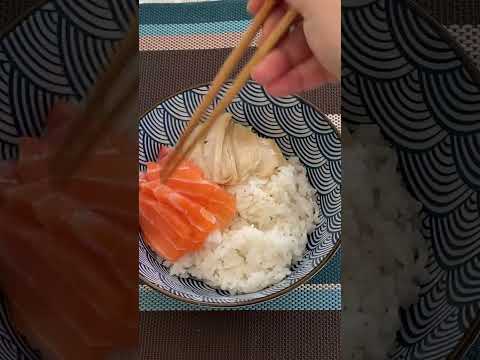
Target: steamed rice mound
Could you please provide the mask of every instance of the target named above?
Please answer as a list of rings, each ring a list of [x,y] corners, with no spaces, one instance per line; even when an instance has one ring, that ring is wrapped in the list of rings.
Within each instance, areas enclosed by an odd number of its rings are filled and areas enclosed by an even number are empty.
[[[260,290],[279,282],[290,273],[290,266],[302,258],[306,246],[308,233],[313,231],[318,220],[319,212],[315,199],[316,193],[309,183],[304,168],[297,159],[290,159],[286,165],[280,167],[270,179],[266,180],[250,177],[245,184],[238,185],[227,188],[236,197],[238,214],[231,226],[222,233],[218,231],[210,235],[202,250],[186,255],[170,266],[170,274],[185,277],[191,276],[204,281],[211,286],[234,293],[248,293]]]
[[[344,245],[342,255],[342,347],[345,360],[383,360],[388,358],[387,353],[391,350],[396,338],[396,332],[401,326],[399,308],[412,304],[418,297],[420,283],[424,281],[426,274],[425,267],[428,257],[428,248],[420,232],[420,215],[421,205],[408,193],[397,170],[398,162],[397,154],[386,142],[376,126],[361,125],[353,135],[353,143],[343,148],[342,225],[342,240]]]

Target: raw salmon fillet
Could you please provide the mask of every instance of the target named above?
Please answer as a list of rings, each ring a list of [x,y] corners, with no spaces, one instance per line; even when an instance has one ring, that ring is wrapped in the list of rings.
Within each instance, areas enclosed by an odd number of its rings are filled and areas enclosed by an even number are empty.
[[[205,179],[202,170],[191,161],[186,160],[180,164],[166,184],[162,184],[160,180],[161,174],[167,162],[171,150],[162,147],[158,162],[148,163],[146,172],[139,175],[139,198],[140,222],[144,237],[147,242],[159,255],[170,261],[175,261],[187,253],[201,248],[209,234],[215,230],[224,228],[230,225],[236,213],[235,198],[220,186]]]
[[[132,154],[132,143],[125,144],[127,137],[111,138],[104,141],[81,163],[68,183],[62,188],[54,188],[49,171],[51,159],[62,143],[71,121],[79,112],[69,104],[56,104],[49,116],[45,133],[39,138],[24,138],[20,140],[19,160],[14,163],[0,163],[0,218],[2,225],[2,235],[0,239],[0,284],[10,300],[15,318],[21,320],[21,332],[32,336],[34,343],[45,349],[52,359],[103,359],[113,349],[126,348],[136,345],[138,334],[138,221],[137,156]]]
[[[207,210],[215,215],[221,225],[221,228],[226,228],[234,219],[236,211],[235,200],[233,196],[218,185],[205,180],[193,180],[176,177],[174,174],[166,183],[171,189],[195,202],[200,204]]]

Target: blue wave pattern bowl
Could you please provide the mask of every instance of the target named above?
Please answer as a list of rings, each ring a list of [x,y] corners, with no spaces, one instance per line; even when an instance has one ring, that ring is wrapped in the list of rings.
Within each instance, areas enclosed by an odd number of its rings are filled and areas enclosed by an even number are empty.
[[[303,259],[293,266],[291,274],[278,284],[254,293],[235,295],[212,288],[203,282],[191,278],[185,279],[170,275],[162,260],[156,256],[139,235],[139,267],[140,277],[145,283],[171,297],[191,303],[215,306],[235,306],[252,304],[279,296],[307,280],[322,268],[338,247],[341,231],[341,142],[338,134],[326,116],[298,97],[273,98],[266,93],[261,86],[253,82],[249,82],[226,110],[232,114],[235,121],[249,127],[260,136],[274,139],[286,157],[298,157],[306,169],[309,181],[318,191],[318,201],[321,211],[321,221],[308,239],[308,243]],[[146,162],[157,160],[160,147],[175,145],[195,110],[209,90],[209,86],[202,86],[178,94],[164,101],[141,118],[139,128],[139,169],[144,171]],[[214,101],[214,105],[221,99],[230,85],[226,83]]]
[[[99,71],[101,71],[109,59],[111,51],[117,41],[123,38],[128,26],[129,17],[135,9],[135,0],[123,0],[111,2],[101,1],[90,1],[86,5],[74,0],[49,1],[35,10],[15,27],[0,39],[0,159],[13,159],[18,156],[17,139],[23,136],[41,136],[45,118],[53,103],[59,99],[82,100],[94,82]]]
[[[60,99],[75,100],[82,100],[93,83],[97,75],[109,61],[111,51],[117,42],[124,37],[130,15],[136,10],[137,2],[133,0],[118,0],[114,1],[96,0],[85,1],[69,0],[50,0],[35,8],[17,23],[12,25],[9,30],[1,35],[0,42],[0,161],[18,158],[17,141],[19,137],[37,136],[41,134],[46,116],[54,102]],[[28,359],[40,359],[41,355],[32,350],[20,335],[16,333],[7,315],[4,300],[0,294],[0,358],[5,360]]]
[[[24,337],[17,332],[10,319],[7,314],[8,307],[7,306],[6,300],[0,293],[0,359],[5,360],[37,360],[41,359],[41,354],[29,345]]]
[[[444,359],[454,352],[454,359],[460,359],[467,349],[474,334],[480,330],[480,112],[480,74],[444,28],[421,10],[412,0],[347,0],[342,3],[342,55],[343,59],[342,92],[343,120],[353,124],[376,123],[398,152],[400,170],[410,192],[423,206],[422,231],[429,248],[428,279],[422,286],[419,301],[407,309],[401,309],[402,326],[399,332],[398,343],[389,358],[398,360],[417,359]]]

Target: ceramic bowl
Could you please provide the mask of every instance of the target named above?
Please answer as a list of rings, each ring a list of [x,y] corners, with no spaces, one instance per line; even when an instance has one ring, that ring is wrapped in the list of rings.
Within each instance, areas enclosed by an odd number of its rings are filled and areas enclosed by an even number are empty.
[[[315,275],[327,262],[339,245],[341,230],[341,144],[338,132],[327,117],[301,98],[292,96],[280,98],[275,98],[268,95],[260,85],[250,81],[242,90],[227,109],[237,123],[250,128],[256,133],[263,137],[274,139],[286,157],[298,157],[306,170],[310,183],[318,192],[317,200],[321,210],[321,221],[310,236],[302,259],[292,266],[290,275],[280,282],[263,290],[252,293],[238,295],[212,288],[203,282],[192,278],[181,278],[170,275],[162,259],[155,255],[139,234],[140,277],[145,283],[170,297],[190,303],[221,307],[248,305],[271,299],[286,293]],[[144,170],[146,162],[157,160],[160,147],[175,145],[195,110],[209,89],[208,85],[184,91],[164,100],[141,118],[139,125],[139,170]],[[218,103],[230,85],[226,83],[213,103]]]
[[[430,276],[421,286],[419,299],[410,307],[400,309],[402,322],[397,343],[389,358],[398,360],[419,359],[461,359],[480,330],[480,269],[478,261],[480,253],[480,174],[480,72],[445,28],[423,11],[414,1],[404,0],[342,1],[342,67],[342,121],[359,126],[372,123],[378,125],[388,141],[395,148],[399,159],[399,173],[411,193],[422,205],[421,230],[429,250],[429,259],[426,270]]]

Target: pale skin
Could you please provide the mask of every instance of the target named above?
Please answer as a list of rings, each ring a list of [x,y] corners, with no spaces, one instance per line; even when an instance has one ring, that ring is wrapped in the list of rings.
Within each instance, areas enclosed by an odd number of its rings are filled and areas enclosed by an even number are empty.
[[[260,42],[270,33],[286,11],[287,7],[290,6],[298,11],[301,17],[294,30],[282,40],[280,44],[252,71],[252,78],[265,87],[272,96],[285,96],[313,89],[326,83],[340,79],[341,75],[341,0],[278,0],[278,5],[267,20],[263,28]],[[264,0],[250,0],[247,7],[251,14],[255,14],[263,4]]]

